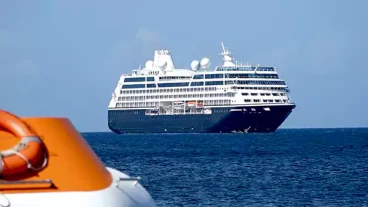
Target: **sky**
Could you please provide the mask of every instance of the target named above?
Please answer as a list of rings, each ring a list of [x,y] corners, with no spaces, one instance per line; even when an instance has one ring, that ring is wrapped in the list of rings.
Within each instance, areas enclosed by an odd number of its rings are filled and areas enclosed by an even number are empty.
[[[220,63],[221,41],[223,41],[238,61],[277,67],[280,77],[285,80],[291,90],[291,97],[297,106],[281,128],[356,127],[368,127],[368,70],[366,60],[368,60],[368,15],[366,11],[368,1],[316,0],[301,1],[289,0],[257,0],[197,1],[147,0],[125,1],[113,0],[103,1],[85,0],[39,1],[14,0],[0,2],[0,87],[1,91],[0,108],[22,116],[56,116],[69,118],[79,131],[108,131],[107,120],[107,107],[120,75],[128,73],[133,69],[153,58],[153,50],[164,48],[171,50],[175,64],[180,68],[189,68],[192,60],[209,57],[213,66]]]

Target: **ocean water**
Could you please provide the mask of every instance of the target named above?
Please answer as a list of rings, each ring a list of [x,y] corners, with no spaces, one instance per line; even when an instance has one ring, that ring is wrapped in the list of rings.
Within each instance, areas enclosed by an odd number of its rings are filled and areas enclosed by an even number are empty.
[[[186,134],[118,135],[111,133],[81,133],[106,165],[116,168],[132,176],[142,176],[141,183],[148,191],[159,206],[270,206],[368,206],[368,128],[358,129],[281,129],[273,134]]]

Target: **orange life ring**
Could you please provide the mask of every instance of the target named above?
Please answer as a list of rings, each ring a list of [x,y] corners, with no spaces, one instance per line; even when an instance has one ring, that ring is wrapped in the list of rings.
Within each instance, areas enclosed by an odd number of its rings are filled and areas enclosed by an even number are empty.
[[[0,128],[5,130],[11,133],[15,136],[21,139],[19,143],[12,148],[7,150],[0,151],[0,176],[17,174],[24,172],[29,169],[38,170],[44,167],[47,163],[46,152],[42,141],[37,134],[35,134],[31,128],[23,121],[18,117],[6,111],[0,110]],[[34,167],[40,165],[42,160],[45,160],[42,166],[38,168]]]

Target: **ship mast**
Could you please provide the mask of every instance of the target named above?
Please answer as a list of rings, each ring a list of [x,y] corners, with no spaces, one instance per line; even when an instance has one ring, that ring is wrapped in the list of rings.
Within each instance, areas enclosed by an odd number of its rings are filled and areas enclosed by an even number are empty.
[[[235,66],[235,64],[233,62],[233,57],[231,56],[231,52],[226,48],[225,47],[223,43],[224,42],[221,42],[222,50],[222,51],[219,55],[223,56],[223,66],[228,67]]]

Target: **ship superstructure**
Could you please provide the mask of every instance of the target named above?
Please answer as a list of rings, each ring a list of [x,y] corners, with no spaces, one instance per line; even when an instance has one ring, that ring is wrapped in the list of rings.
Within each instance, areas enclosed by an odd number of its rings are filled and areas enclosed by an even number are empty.
[[[290,91],[284,80],[280,79],[275,67],[256,66],[235,62],[229,50],[222,44],[222,64],[212,69],[209,58],[203,58],[199,61],[194,59],[191,63],[191,69],[180,69],[176,68],[170,51],[161,49],[154,52],[154,59],[146,62],[145,67],[133,70],[131,74],[121,75],[108,107],[108,124],[110,129],[117,133],[193,133],[210,132],[214,133],[243,132],[274,132],[284,121],[295,107],[289,96]]]

